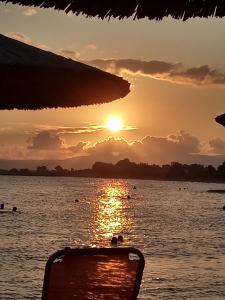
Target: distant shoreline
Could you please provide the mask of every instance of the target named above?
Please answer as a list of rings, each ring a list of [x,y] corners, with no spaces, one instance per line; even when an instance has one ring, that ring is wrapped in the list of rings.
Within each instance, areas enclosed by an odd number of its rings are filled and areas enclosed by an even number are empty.
[[[15,176],[29,176],[60,177],[75,177],[92,178],[115,179],[128,179],[151,180],[173,181],[194,182],[219,183],[225,183],[225,162],[217,168],[211,165],[205,166],[198,164],[191,164],[189,165],[176,162],[166,165],[161,166],[155,165],[150,165],[143,163],[138,164],[130,161],[127,159],[123,159],[114,164],[99,162],[94,163],[91,169],[76,170],[72,168],[70,170],[64,169],[59,165],[50,171],[46,166],[39,166],[34,170],[13,168],[9,170],[0,169],[0,175]]]
[[[142,180],[161,181],[168,181],[189,182],[193,182],[212,183],[225,184],[225,179],[212,179],[208,180],[204,179],[191,179],[165,178],[157,178],[137,177],[121,177],[123,176],[117,177],[113,177],[107,176],[109,177],[103,176],[84,176],[64,175],[44,175],[34,174],[30,175],[22,174],[1,174],[0,172],[0,176],[9,176],[28,177],[52,177],[57,178],[55,177],[67,178],[65,177],[72,178],[81,178],[100,179],[115,179],[122,180],[126,179],[133,180]]]

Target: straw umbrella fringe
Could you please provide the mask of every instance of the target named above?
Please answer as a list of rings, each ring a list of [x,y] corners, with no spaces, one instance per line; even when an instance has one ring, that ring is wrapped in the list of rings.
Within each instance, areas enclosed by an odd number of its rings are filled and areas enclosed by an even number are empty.
[[[224,114],[217,116],[215,119],[216,122],[224,126],[225,126],[225,112]]]
[[[160,0],[156,1],[144,0],[91,0],[0,0],[1,1],[6,3],[10,2],[10,3],[28,6],[33,6],[47,8],[53,8],[57,10],[62,10],[67,13],[71,12],[77,15],[82,14],[88,17],[98,17],[102,19],[112,17],[121,19],[130,17],[132,16],[139,19],[146,17],[153,19],[160,20],[164,17],[171,16],[176,19],[181,19],[186,20],[193,17],[211,17],[209,16],[221,17],[225,16],[225,0],[176,0],[170,1]]]
[[[93,104],[109,102],[116,99],[121,98],[128,94],[130,84],[122,78],[87,65],[63,57],[23,43],[13,39],[0,35],[0,90],[1,96],[0,105],[0,109],[34,109],[64,107],[76,107],[76,106]]]

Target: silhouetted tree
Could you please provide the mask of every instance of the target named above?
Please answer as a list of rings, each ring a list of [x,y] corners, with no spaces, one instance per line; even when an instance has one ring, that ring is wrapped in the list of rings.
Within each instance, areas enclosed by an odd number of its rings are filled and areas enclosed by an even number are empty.
[[[13,175],[19,174],[18,173],[19,171],[15,168],[11,168],[13,169],[10,169],[9,173]]]
[[[63,170],[63,168],[59,165],[55,167],[55,170],[59,173],[61,173]]]
[[[215,167],[211,165],[209,165],[206,167],[206,171],[208,175],[208,178],[212,178],[215,177],[216,173],[217,172]]]
[[[185,172],[182,164],[181,164],[177,162],[172,162],[170,168],[169,175],[171,178],[178,179],[184,179],[185,177]]]
[[[48,170],[46,166],[38,166],[36,169],[37,176],[38,175],[46,175],[48,172]]]
[[[225,178],[225,161],[216,169],[212,164],[205,167],[200,164],[182,164],[178,162],[172,162],[171,165],[164,165],[161,167],[155,164],[151,165],[144,163],[140,163],[138,164],[130,161],[130,160],[126,158],[119,161],[115,164],[100,162],[95,162],[91,169],[77,170],[71,168],[71,170],[63,169],[60,165],[56,166],[54,170],[48,170],[46,166],[39,166],[33,171],[26,169],[22,169],[18,170],[14,168],[10,170],[0,170],[0,175],[21,175],[32,176],[36,175],[51,176],[71,176],[94,177],[136,178],[157,179],[184,180],[211,180],[216,179],[223,182]]]
[[[221,178],[225,178],[225,161],[220,165],[218,166],[217,173],[217,177]]]
[[[200,179],[205,177],[207,176],[205,176],[207,172],[203,165],[197,164],[192,164],[190,165],[186,165],[187,172],[188,178],[193,179],[199,178]]]
[[[100,162],[95,162],[92,167],[92,171],[93,171],[95,176],[104,176],[109,177],[113,175],[111,174],[114,174],[113,166],[114,168],[113,164],[106,163]]]
[[[23,168],[19,170],[20,174],[23,175],[27,176],[30,175],[31,171],[29,169],[25,168],[23,170]]]

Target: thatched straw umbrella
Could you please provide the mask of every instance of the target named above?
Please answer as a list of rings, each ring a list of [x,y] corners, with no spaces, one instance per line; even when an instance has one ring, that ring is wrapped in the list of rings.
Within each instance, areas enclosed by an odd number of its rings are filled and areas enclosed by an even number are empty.
[[[71,12],[77,15],[81,14],[87,17],[97,17],[102,19],[117,18],[119,19],[132,17],[138,19],[146,17],[149,19],[161,20],[165,17],[170,16],[176,19],[186,20],[190,18],[197,17],[206,18],[211,16],[214,17],[225,17],[225,5],[224,0],[176,0],[170,1],[160,0],[156,1],[144,0],[70,0],[0,0],[0,2],[17,4],[25,6],[30,6],[48,8],[53,8],[57,10],[61,10],[67,13]]]
[[[221,114],[223,115],[220,115],[215,118],[216,122],[224,126],[225,126],[225,114]]]
[[[6,3],[8,2],[16,4],[48,8],[52,8],[65,11],[66,13],[71,12],[77,15],[82,14],[89,17],[98,17],[103,19],[112,17],[125,18],[129,17],[142,18],[147,17],[151,19],[161,20],[164,16],[171,16],[176,19],[181,19],[186,20],[193,17],[207,17],[212,16],[221,17],[225,16],[225,5],[223,0],[176,0],[170,1],[160,0],[156,1],[146,0],[0,0],[1,1]]]
[[[121,78],[98,69],[63,57],[23,43],[0,34],[0,92],[1,96],[0,109],[35,109],[59,107],[71,107],[108,102],[123,97],[129,93],[129,83]]]

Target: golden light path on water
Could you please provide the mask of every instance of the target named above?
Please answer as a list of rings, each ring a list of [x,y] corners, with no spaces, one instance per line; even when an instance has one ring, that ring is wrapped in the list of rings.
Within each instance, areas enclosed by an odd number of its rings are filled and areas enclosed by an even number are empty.
[[[116,181],[112,182],[106,182],[99,185],[98,197],[96,202],[95,211],[95,216],[94,227],[93,229],[94,233],[95,241],[107,240],[115,235],[121,234],[131,226],[132,222],[132,218],[128,214],[129,204],[129,200],[127,199],[128,193],[128,189],[123,181]]]

